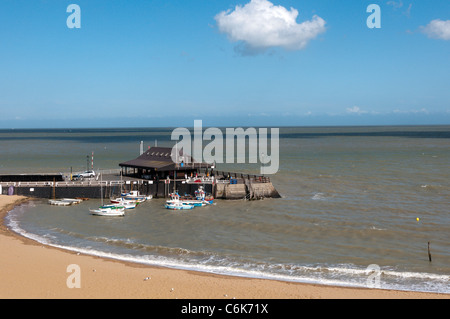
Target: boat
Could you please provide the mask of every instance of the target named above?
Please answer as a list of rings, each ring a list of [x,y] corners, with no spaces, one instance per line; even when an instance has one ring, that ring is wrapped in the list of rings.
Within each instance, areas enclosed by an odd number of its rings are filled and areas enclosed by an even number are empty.
[[[180,201],[167,201],[165,205],[165,206],[167,209],[178,210],[190,210],[194,208],[194,205],[186,204]]]
[[[62,206],[69,206],[74,204],[78,204],[82,202],[82,200],[80,199],[62,198],[64,199],[51,199],[47,202],[51,205]]]
[[[170,196],[170,200],[167,200],[165,206],[167,209],[178,210],[186,210],[193,209],[195,206],[182,200],[180,200],[180,197],[178,193],[173,193],[168,196]]]
[[[200,201],[205,202],[206,205],[211,204],[213,204],[213,200],[214,200],[213,196],[208,194],[204,191],[203,186],[199,186],[198,190],[195,191],[195,198]]]
[[[110,199],[110,200],[112,204],[120,205],[124,207],[126,209],[134,209],[140,202],[136,200],[128,200],[123,197],[118,197],[120,198]]]
[[[183,197],[181,196],[177,193],[171,193],[173,194],[169,194],[170,198],[171,199],[167,202],[179,201],[184,205],[191,205],[195,207],[201,207],[206,206],[211,204],[211,202],[202,199],[192,198],[192,196],[188,195],[187,195]]]
[[[152,199],[152,195],[142,195],[138,192],[140,191],[132,191],[125,193],[121,193],[121,197],[122,197],[127,200],[135,200],[141,202],[143,202],[147,200]]]
[[[119,216],[124,216],[125,214],[124,207],[109,205],[105,205],[107,206],[101,206],[97,209],[91,209],[90,212],[92,215],[103,216],[110,216],[114,217]]]
[[[55,200],[57,199],[53,200],[52,199],[47,202],[51,205],[62,206],[67,206],[72,205],[72,202],[61,200]]]
[[[71,202],[73,204],[78,204],[82,202],[83,200],[84,199],[80,199],[76,198],[78,199],[66,198],[61,199],[64,201]]]
[[[191,199],[181,199],[181,201],[183,204],[192,205],[195,207],[201,207],[206,206],[210,204],[209,202],[203,200]]]
[[[91,209],[89,210],[92,215],[103,216],[111,216],[109,217],[124,216],[125,214],[125,209],[124,207],[117,204],[105,205],[103,205],[103,188],[102,186],[100,187],[101,193],[101,199],[102,205],[97,209]]]

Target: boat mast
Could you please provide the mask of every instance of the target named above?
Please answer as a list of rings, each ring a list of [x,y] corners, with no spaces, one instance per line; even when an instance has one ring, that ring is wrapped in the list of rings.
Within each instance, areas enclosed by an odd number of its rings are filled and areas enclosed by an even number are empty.
[[[103,190],[102,185],[103,187],[102,182],[102,173],[99,169],[101,180],[101,206],[105,205],[103,203]]]

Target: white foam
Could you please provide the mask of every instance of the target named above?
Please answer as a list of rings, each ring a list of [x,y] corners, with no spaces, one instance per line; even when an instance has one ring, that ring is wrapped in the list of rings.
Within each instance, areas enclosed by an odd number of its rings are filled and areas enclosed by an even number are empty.
[[[310,199],[315,200],[322,200],[326,199],[325,194],[323,193],[317,193]]]

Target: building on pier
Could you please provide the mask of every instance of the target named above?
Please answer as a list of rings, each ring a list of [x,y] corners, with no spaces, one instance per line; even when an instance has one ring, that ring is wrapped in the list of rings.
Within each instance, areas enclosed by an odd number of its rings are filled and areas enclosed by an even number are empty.
[[[182,178],[186,176],[194,176],[201,173],[210,173],[214,166],[210,164],[202,162],[196,162],[190,155],[183,152],[183,149],[179,150],[175,150],[169,147],[151,147],[135,159],[125,162],[119,164],[123,176],[130,176],[150,180],[160,180],[169,178],[171,179]],[[173,158],[177,158],[174,163]]]

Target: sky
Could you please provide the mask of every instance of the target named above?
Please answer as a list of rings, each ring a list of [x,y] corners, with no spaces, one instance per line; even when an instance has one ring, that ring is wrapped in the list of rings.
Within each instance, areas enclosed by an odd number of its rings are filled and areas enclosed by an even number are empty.
[[[202,119],[204,126],[272,126],[359,125],[407,125],[450,124],[450,1],[446,0],[341,0],[319,0],[311,1],[289,0],[94,0],[1,0],[0,5],[0,128],[132,127],[193,126],[194,119]],[[367,10],[370,4],[378,5],[379,10]],[[67,8],[72,4],[78,5],[79,11]]]

